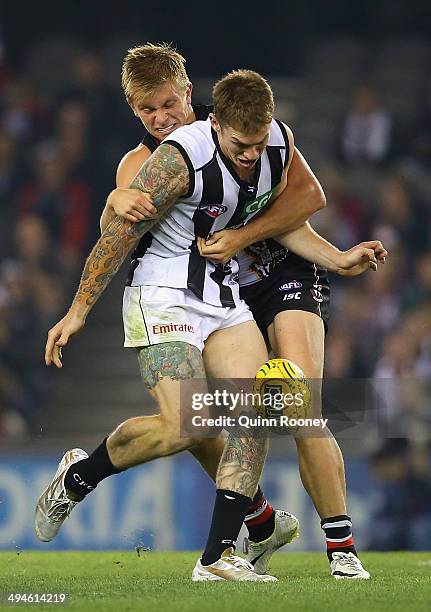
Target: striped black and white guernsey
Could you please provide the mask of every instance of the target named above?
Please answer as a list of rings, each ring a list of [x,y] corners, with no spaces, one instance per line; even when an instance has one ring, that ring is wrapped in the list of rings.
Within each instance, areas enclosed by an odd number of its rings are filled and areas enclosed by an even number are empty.
[[[267,204],[280,181],[289,157],[289,143],[286,131],[282,123],[276,120],[271,123],[268,143],[261,157],[255,165],[255,179],[249,183],[240,179],[231,164],[220,149],[216,134],[209,120],[198,121],[178,129],[162,142],[177,147],[186,162],[190,175],[189,192],[177,201],[154,228],[140,242],[134,254],[128,284],[132,286],[149,285],[177,288],[188,288],[203,302],[217,306],[236,306],[239,302],[239,266],[236,257],[224,265],[210,262],[199,255],[196,243],[197,236],[207,237],[214,232],[227,228],[236,228],[246,223]]]

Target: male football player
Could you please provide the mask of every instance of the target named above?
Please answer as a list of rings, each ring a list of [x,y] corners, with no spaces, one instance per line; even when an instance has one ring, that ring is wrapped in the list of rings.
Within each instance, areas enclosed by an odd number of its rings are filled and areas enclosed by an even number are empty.
[[[39,530],[46,528],[51,511],[63,503],[71,504],[70,495],[83,496],[107,475],[163,454],[170,454],[191,446],[195,441],[180,438],[178,423],[179,379],[202,378],[204,374],[200,352],[205,341],[205,351],[219,357],[206,360],[206,370],[214,377],[225,377],[240,354],[243,371],[238,376],[252,377],[264,356],[263,346],[247,310],[237,297],[235,262],[225,268],[203,263],[196,246],[196,237],[235,222],[239,216],[244,223],[257,211],[247,209],[249,203],[270,193],[273,178],[279,190],[283,187],[290,159],[284,164],[288,148],[282,127],[272,120],[272,98],[267,84],[254,72],[237,72],[221,81],[214,90],[219,112],[203,126],[190,126],[161,146],[144,165],[133,186],[150,193],[159,212],[166,214],[153,230],[156,221],[144,221],[135,225],[116,219],[110,223],[90,255],[75,299],[67,316],[50,331],[45,361],[60,366],[59,347],[67,342],[68,337],[81,328],[90,309],[136,240],[151,228],[151,236],[137,260],[125,304],[126,343],[137,347],[144,379],[158,401],[162,412],[172,419],[164,421],[170,446],[163,445],[143,417],[126,421],[88,458],[72,457],[81,460],[69,470],[59,470],[64,497],[52,498],[52,486],[44,498],[45,507],[39,507]],[[227,552],[222,550],[227,542],[234,542],[247,506],[256,488],[265,452],[265,442],[230,437],[217,473],[218,491],[212,526],[206,549],[194,572],[195,579],[259,579],[250,567],[234,556],[230,546]],[[204,216],[218,186],[211,178],[212,172],[221,173],[227,193],[223,212],[209,223]],[[171,326],[170,337],[157,338],[160,319],[166,320],[166,312],[175,320],[189,321]],[[244,116],[244,111],[260,93],[259,116]],[[272,160],[265,149],[278,148],[282,163]],[[136,325],[127,325],[141,316],[140,339],[135,338]],[[221,364],[219,355],[226,353],[226,344],[233,361]],[[254,170],[263,154],[266,168],[255,174]],[[242,347],[253,347],[257,359],[250,358],[250,351],[238,353]],[[236,139],[250,151],[235,153]],[[241,195],[242,182],[249,197]],[[174,339],[179,329],[181,340]],[[374,253],[369,250],[367,256],[374,258]],[[67,498],[63,484],[70,493]],[[221,214],[228,215],[220,221]]]
[[[323,372],[324,325],[326,329],[329,303],[329,289],[326,270],[319,269],[294,253],[299,254],[334,271],[353,274],[363,271],[364,267],[352,268],[348,271],[337,265],[337,251],[332,251],[325,261],[320,241],[314,249],[309,228],[303,228],[284,239],[291,253],[273,241],[257,244],[241,255],[240,278],[244,299],[248,302],[263,333],[269,336],[274,353],[298,363],[309,376],[316,379],[316,388]],[[144,123],[146,134],[138,147],[126,154],[119,166],[117,174],[117,189],[110,194],[101,221],[102,230],[115,213],[135,222],[150,216],[154,211],[143,193],[127,188],[141,165],[164,138],[165,132],[171,133],[182,125],[208,116],[211,107],[199,105],[191,106],[191,85],[183,71],[182,80],[172,70],[172,65],[184,65],[184,59],[168,46],[145,45],[130,50],[125,59],[123,70],[123,87],[127,100],[136,116]],[[321,518],[326,537],[328,555],[333,576],[363,577],[367,574],[353,556],[357,558],[351,534],[351,521],[346,512],[344,465],[340,449],[328,429],[323,434],[296,437],[301,477]],[[251,243],[274,234],[280,219],[274,207],[239,230],[224,230],[204,243],[197,240],[202,253],[224,262]],[[296,148],[289,170],[288,187],[282,196],[289,207],[293,229],[298,223],[298,212],[302,211],[304,220],[324,204],[321,187]],[[246,523],[250,531],[248,557],[251,562],[260,556],[255,565],[256,571],[266,571],[268,558],[266,551],[273,510],[263,497],[255,512],[250,514]],[[148,95],[154,62],[169,63],[170,70],[166,86],[156,87],[156,95]],[[385,251],[378,250],[380,260],[384,259]],[[363,248],[374,243],[363,243]]]

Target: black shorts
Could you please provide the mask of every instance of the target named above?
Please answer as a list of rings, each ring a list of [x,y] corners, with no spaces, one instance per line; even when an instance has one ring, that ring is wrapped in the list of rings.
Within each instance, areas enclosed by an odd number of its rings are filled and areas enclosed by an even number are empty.
[[[327,271],[317,267],[292,253],[288,253],[287,257],[274,268],[267,277],[251,285],[241,287],[240,294],[249,306],[258,325],[263,335],[267,339],[267,329],[279,312],[291,310],[300,310],[317,314],[323,321],[326,333],[328,329],[330,290]]]

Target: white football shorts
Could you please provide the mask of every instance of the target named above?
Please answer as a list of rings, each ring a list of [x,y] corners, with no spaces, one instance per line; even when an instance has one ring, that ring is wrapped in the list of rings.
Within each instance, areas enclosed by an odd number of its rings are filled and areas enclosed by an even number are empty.
[[[207,338],[215,331],[234,326],[253,319],[253,315],[243,299],[237,307],[226,307],[210,305],[201,301],[188,289],[171,288],[154,286],[134,286],[125,288],[123,299],[123,318],[125,338],[124,347],[143,347],[161,343],[176,341],[186,342],[195,346],[202,351]]]

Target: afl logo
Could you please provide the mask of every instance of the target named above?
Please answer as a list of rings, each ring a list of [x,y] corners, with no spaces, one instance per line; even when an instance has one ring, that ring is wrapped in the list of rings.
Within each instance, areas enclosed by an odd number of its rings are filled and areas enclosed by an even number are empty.
[[[298,289],[302,287],[302,282],[300,282],[295,280],[287,283],[286,283],[279,287],[279,290],[282,291],[287,291],[293,289]]]
[[[227,207],[223,205],[218,205],[216,204],[212,205],[208,204],[204,204],[199,207],[199,210],[203,211],[206,214],[210,217],[215,219],[227,211]]]

